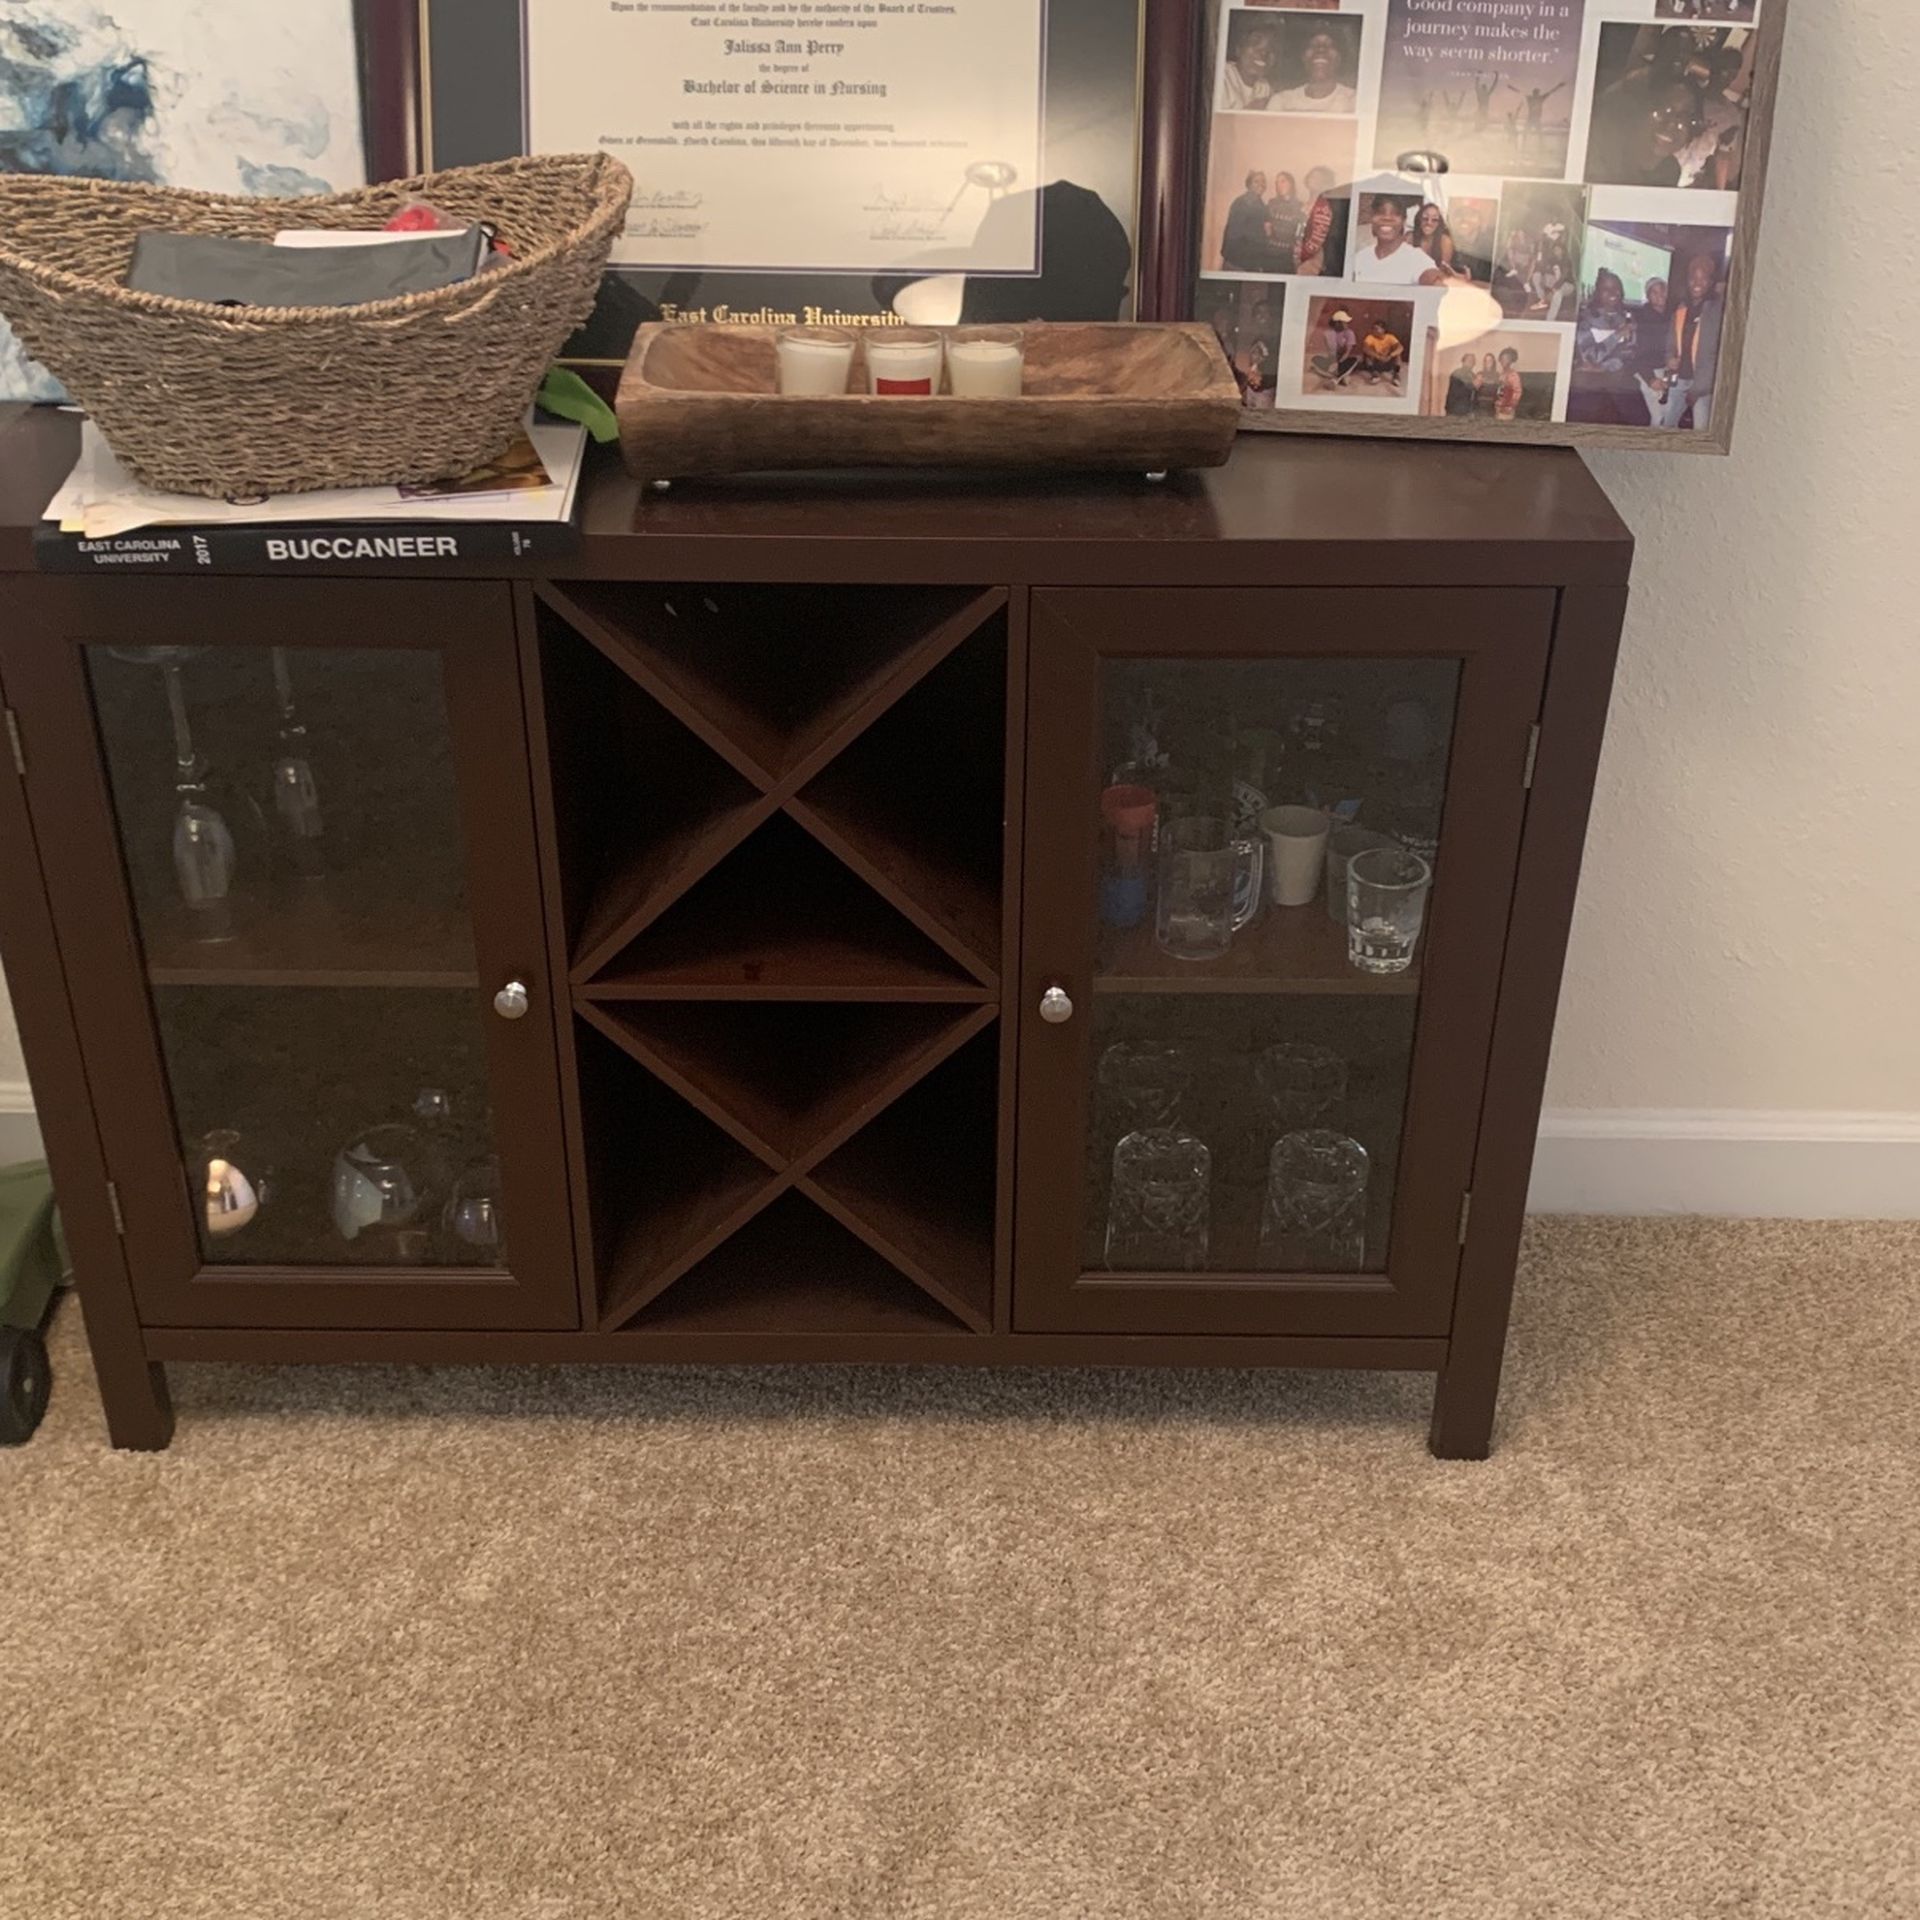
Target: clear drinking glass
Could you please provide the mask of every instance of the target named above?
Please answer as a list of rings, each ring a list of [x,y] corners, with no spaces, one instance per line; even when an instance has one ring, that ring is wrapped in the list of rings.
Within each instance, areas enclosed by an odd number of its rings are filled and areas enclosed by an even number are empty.
[[[1161,829],[1156,936],[1161,949],[1179,960],[1201,962],[1218,959],[1229,951],[1233,936],[1250,924],[1259,911],[1265,864],[1264,847],[1258,839],[1235,838],[1224,820],[1210,816],[1170,820]]]
[[[473,1162],[454,1180],[443,1218],[451,1258],[460,1263],[471,1262],[477,1256],[488,1264],[500,1261],[504,1245],[501,1217],[501,1173],[498,1161],[490,1158]]]
[[[1268,1124],[1279,1134],[1308,1129],[1347,1098],[1348,1064],[1333,1050],[1312,1042],[1282,1043],[1265,1049],[1255,1061],[1255,1083]]]
[[[1348,824],[1334,827],[1329,838],[1326,860],[1325,896],[1328,915],[1337,925],[1345,926],[1347,919],[1347,877],[1350,860],[1359,853],[1376,849],[1389,850],[1400,846],[1401,842],[1389,833]]]
[[[1354,855],[1347,870],[1349,962],[1358,970],[1373,975],[1400,974],[1411,968],[1423,928],[1433,871],[1426,859],[1402,849],[1375,849]]]
[[[1266,1272],[1353,1272],[1365,1269],[1369,1157],[1360,1143],[1327,1129],[1291,1133],[1277,1141],[1271,1152],[1259,1244],[1259,1267]]]
[[[1116,1145],[1105,1251],[1106,1267],[1120,1272],[1177,1272],[1205,1270],[1210,1252],[1212,1156],[1205,1144],[1178,1128],[1155,1128],[1129,1134]]]
[[[1160,1128],[1178,1127],[1186,1117],[1194,1079],[1193,1059],[1180,1048],[1133,1041],[1120,1041],[1107,1048],[1098,1062],[1097,1079],[1111,1137]]]

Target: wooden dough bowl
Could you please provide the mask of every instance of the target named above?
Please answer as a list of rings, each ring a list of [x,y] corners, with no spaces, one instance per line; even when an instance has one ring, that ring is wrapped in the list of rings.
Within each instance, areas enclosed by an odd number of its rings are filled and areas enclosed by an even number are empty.
[[[616,400],[624,455],[632,474],[647,481],[831,468],[916,467],[1158,472],[1226,464],[1241,414],[1237,384],[1211,328],[1197,324],[1059,324],[1026,326],[1025,392],[1017,399],[871,396],[863,345],[856,351],[849,393],[827,397],[787,396],[777,392],[776,327],[648,324],[637,335]]]

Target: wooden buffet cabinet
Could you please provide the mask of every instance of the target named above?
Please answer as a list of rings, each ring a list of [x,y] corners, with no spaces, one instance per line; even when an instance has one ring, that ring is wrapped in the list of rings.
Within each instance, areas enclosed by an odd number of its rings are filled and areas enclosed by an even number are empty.
[[[1439,1376],[1431,1445],[1448,1458],[1487,1453],[1554,1010],[1631,563],[1631,539],[1573,453],[1261,439],[1219,473],[1167,482],[808,481],[647,494],[609,466],[588,483],[581,553],[549,574],[112,578],[36,576],[28,531],[73,457],[69,421],[0,411],[0,682],[21,774],[0,777],[0,934],[115,1444],[158,1448],[171,1436],[169,1360],[1251,1365],[1419,1369]],[[1399,976],[1356,972],[1326,901],[1281,908],[1228,879],[1227,915],[1249,920],[1216,959],[1173,958],[1156,935],[1152,837],[1102,807],[1108,788],[1147,783],[1165,823],[1315,797],[1432,856],[1436,882],[1416,965]],[[1343,1143],[1345,1187],[1282,1180],[1275,1143],[1318,1128]],[[1175,1139],[1185,1171],[1115,1157],[1158,1127]]]

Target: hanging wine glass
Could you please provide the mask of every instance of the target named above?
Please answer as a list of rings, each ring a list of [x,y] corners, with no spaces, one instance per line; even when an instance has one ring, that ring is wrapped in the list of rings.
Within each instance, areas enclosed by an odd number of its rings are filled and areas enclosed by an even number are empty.
[[[168,645],[143,647],[109,647],[109,656],[125,664],[161,669],[174,741],[176,809],[171,844],[176,886],[188,910],[193,939],[210,943],[226,942],[234,937],[231,895],[238,861],[235,840],[226,820],[209,796],[207,763],[197,750],[192,732],[182,667],[209,650],[203,646]]]
[[[237,860],[235,842],[224,818],[207,798],[206,766],[193,741],[180,662],[170,658],[161,664],[175,739],[177,809],[173,835],[173,859],[177,885],[191,915],[196,939],[213,944],[234,938],[230,899]]]
[[[306,727],[298,713],[288,649],[277,647],[270,650],[280,717],[277,754],[272,771],[274,813],[280,841],[295,872],[306,878],[320,877],[325,871],[325,823],[320,801],[319,788],[310,757]]]

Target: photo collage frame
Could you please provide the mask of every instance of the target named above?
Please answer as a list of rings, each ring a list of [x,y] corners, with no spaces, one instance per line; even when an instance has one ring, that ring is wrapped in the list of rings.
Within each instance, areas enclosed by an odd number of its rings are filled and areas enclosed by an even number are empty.
[[[1785,0],[1208,0],[1193,316],[1213,324],[1241,387],[1248,425],[1294,430],[1605,443],[1724,453],[1731,438],[1747,292]]]

